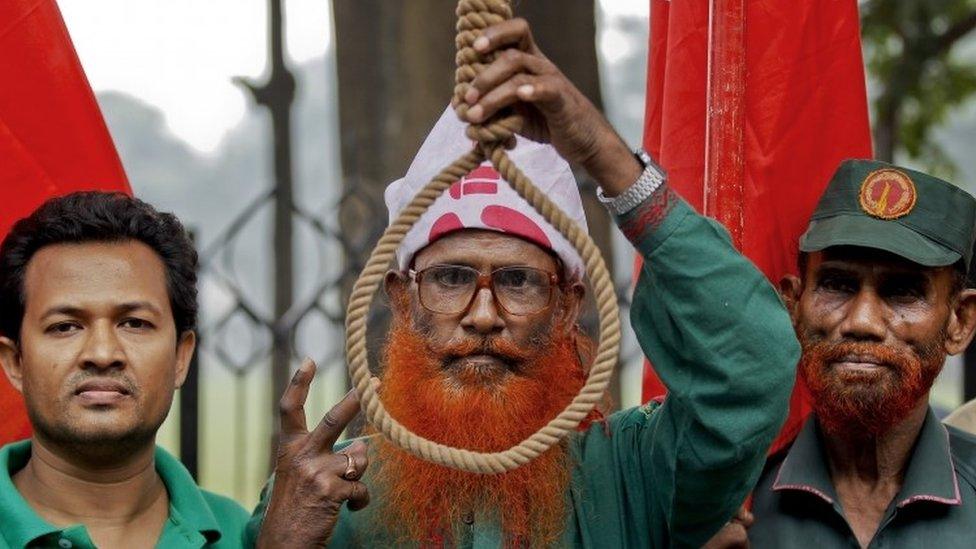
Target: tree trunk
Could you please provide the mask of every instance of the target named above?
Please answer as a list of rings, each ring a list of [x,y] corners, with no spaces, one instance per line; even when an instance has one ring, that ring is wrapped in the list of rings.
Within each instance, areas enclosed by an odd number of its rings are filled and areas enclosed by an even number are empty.
[[[338,89],[342,159],[345,185],[355,185],[356,191],[381,197],[386,184],[403,174],[430,127],[449,102],[453,88],[455,16],[453,0],[413,0],[409,2],[391,2],[383,0],[334,0],[337,53]]]
[[[336,45],[343,196],[339,212],[341,235],[347,243],[342,298],[344,308],[353,285],[387,223],[387,212],[383,199],[383,192],[387,184],[403,175],[430,128],[450,101],[453,89],[455,20],[453,0],[412,0],[408,2],[392,2],[385,0],[333,0]],[[367,351],[369,358],[379,356],[388,322],[387,310],[375,310],[368,319]],[[361,416],[349,426],[349,433],[361,433],[364,421]]]
[[[898,145],[899,119],[899,104],[893,99],[889,98],[889,100],[883,103],[879,102],[878,115],[875,124],[874,134],[875,148],[875,157],[880,160],[891,163],[894,159],[894,154]]]
[[[545,54],[591,101],[596,107],[602,110],[602,102],[596,45],[595,6],[592,0],[575,0],[571,2],[564,0],[534,0],[516,5],[516,15],[523,17],[530,23],[536,43]],[[610,215],[595,197],[596,183],[581,170],[576,170],[590,235],[604,255],[613,278],[613,249]],[[620,401],[619,369],[616,369],[609,385],[611,401],[617,405]],[[594,309],[588,309],[583,320],[586,326],[592,329],[597,321]]]

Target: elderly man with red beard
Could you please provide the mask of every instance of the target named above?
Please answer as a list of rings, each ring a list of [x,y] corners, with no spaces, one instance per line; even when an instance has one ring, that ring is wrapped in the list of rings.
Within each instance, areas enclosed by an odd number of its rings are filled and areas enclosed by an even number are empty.
[[[947,356],[961,353],[971,341],[976,325],[976,291],[964,286],[973,251],[976,200],[967,193],[936,177],[874,161],[845,161],[828,186],[800,243],[800,277],[785,277],[781,287],[803,348],[801,374],[812,394],[816,411],[787,452],[771,459],[755,493],[750,539],[755,547],[935,547],[946,549],[976,547],[976,437],[941,424],[929,406],[929,391]]]
[[[574,434],[522,468],[498,475],[471,474],[428,463],[374,435],[334,448],[338,435],[359,409],[355,394],[348,395],[309,433],[302,408],[315,365],[304,363],[282,400],[282,437],[273,483],[266,489],[249,527],[250,540],[262,547],[699,547],[733,517],[760,474],[767,449],[784,419],[800,348],[778,295],[757,269],[735,250],[722,226],[697,214],[669,188],[662,173],[644,152],[634,155],[594,106],[537,50],[524,20],[514,20],[488,28],[474,47],[501,53],[478,77],[464,100],[471,106],[463,123],[449,110],[439,120],[404,177],[386,190],[391,219],[431,177],[473,145],[465,136],[465,122],[480,122],[504,107],[514,107],[528,122],[509,155],[542,191],[585,228],[585,219],[575,180],[565,158],[582,166],[601,187],[601,196],[645,261],[634,296],[631,319],[640,343],[671,390],[667,400],[604,417],[594,412]],[[477,451],[502,451],[526,438],[556,416],[582,388],[594,345],[577,324],[584,293],[582,261],[571,245],[503,181],[488,163],[481,165],[440,196],[406,236],[385,283],[394,321],[387,337],[379,395],[390,413],[411,430],[434,441]]]

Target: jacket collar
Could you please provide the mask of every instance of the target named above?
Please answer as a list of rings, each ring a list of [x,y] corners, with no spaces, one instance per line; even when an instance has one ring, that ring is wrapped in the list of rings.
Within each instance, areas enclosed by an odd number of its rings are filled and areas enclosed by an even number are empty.
[[[910,457],[903,486],[894,501],[899,508],[921,501],[925,501],[948,505],[961,505],[961,499],[955,467],[950,451],[948,433],[930,407]],[[815,417],[810,416],[780,466],[772,486],[773,491],[803,491],[814,495],[833,506],[838,499],[828,469],[822,434]]]

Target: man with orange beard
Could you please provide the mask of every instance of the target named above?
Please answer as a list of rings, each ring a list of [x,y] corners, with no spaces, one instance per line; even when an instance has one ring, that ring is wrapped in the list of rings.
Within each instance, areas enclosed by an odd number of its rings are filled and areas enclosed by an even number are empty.
[[[305,362],[282,398],[282,436],[273,483],[266,489],[249,527],[249,540],[263,547],[549,547],[699,547],[733,517],[759,475],[768,447],[784,419],[800,349],[779,298],[760,272],[735,250],[722,226],[697,214],[667,186],[664,176],[644,152],[633,154],[599,112],[538,50],[523,19],[488,27],[474,47],[500,55],[478,77],[464,100],[470,105],[465,122],[480,122],[506,106],[524,115],[527,128],[509,153],[514,163],[569,216],[586,229],[576,182],[564,158],[583,166],[601,187],[601,197],[646,262],[634,295],[631,319],[640,343],[671,390],[666,401],[603,416],[594,412],[575,434],[519,469],[495,476],[466,473],[427,463],[375,436],[333,448],[341,431],[359,410],[352,392],[309,433],[302,408],[315,365]],[[488,164],[482,164],[441,195],[405,237],[385,285],[393,312],[393,325],[386,341],[380,395],[390,413],[415,433],[441,443],[478,451],[503,451],[532,434],[566,406],[583,385],[594,345],[577,324],[584,293],[582,261],[570,244],[507,185]],[[437,123],[405,175],[385,191],[392,218],[441,169],[471,147],[462,122],[449,110]]]
[[[976,437],[940,423],[928,405],[929,391],[947,356],[963,352],[976,331],[976,290],[966,288],[966,274],[971,262],[976,222],[976,199],[960,189],[935,177],[875,161],[863,160],[843,162],[826,190],[800,243],[800,277],[788,276],[780,284],[803,348],[801,373],[812,394],[816,411],[788,451],[771,459],[755,493],[750,539],[755,547],[910,547],[969,548],[976,544]]]

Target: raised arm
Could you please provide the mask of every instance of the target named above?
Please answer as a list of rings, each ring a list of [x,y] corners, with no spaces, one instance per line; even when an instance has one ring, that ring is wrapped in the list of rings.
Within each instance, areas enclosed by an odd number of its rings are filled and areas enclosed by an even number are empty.
[[[614,441],[616,460],[638,461],[638,486],[625,486],[627,491],[640,491],[651,525],[653,545],[699,546],[733,516],[759,475],[768,446],[785,418],[799,349],[789,318],[776,293],[760,272],[734,248],[721,225],[699,215],[664,183],[635,208],[617,217],[617,222],[645,260],[630,316],[642,348],[671,392],[664,404],[619,415],[614,421],[628,430]],[[503,108],[512,107],[525,118],[527,137],[552,143],[564,158],[586,169],[608,198],[624,194],[646,169],[599,112],[538,49],[525,20],[515,19],[490,27],[474,45],[481,52],[497,51],[497,58],[474,81],[466,97],[468,122],[480,122]]]
[[[650,508],[667,524],[670,545],[699,547],[733,515],[758,479],[768,448],[786,416],[799,349],[790,320],[774,289],[754,266],[733,247],[726,231],[716,222],[699,215],[666,186],[617,221],[645,260],[634,295],[631,320],[641,347],[670,391],[664,404],[647,414],[632,443],[641,448],[646,497]]]

